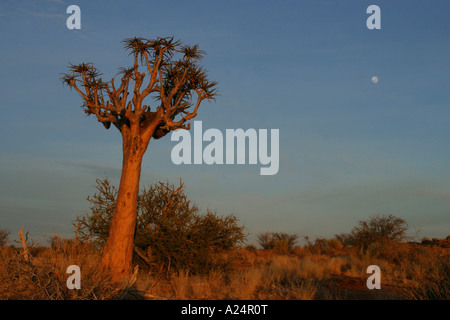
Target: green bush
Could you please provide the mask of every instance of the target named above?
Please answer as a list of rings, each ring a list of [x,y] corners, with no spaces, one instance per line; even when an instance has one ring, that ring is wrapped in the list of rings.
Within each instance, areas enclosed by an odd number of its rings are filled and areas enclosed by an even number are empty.
[[[136,260],[154,269],[187,270],[191,273],[203,273],[213,269],[225,267],[227,262],[227,253],[245,240],[244,227],[238,225],[238,220],[234,215],[220,216],[209,210],[203,215],[197,206],[191,203],[184,194],[183,183],[177,189],[173,184],[159,182],[141,191],[138,198],[137,224],[135,238],[135,244]],[[83,241],[92,241],[101,248],[105,243],[109,234],[109,227],[114,211],[118,190],[106,179],[97,179],[97,192],[87,200],[92,204],[89,213],[77,218],[74,224],[79,239]]]

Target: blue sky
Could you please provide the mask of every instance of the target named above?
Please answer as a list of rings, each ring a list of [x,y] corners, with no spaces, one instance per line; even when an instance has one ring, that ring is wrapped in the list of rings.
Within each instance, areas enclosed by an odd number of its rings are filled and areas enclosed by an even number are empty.
[[[82,98],[61,85],[59,78],[70,63],[92,62],[103,72],[105,80],[113,77],[119,67],[132,64],[120,42],[125,38],[137,36],[148,38],[171,36],[191,44],[198,43],[208,54],[203,62],[211,79],[219,82],[220,95],[215,103],[202,103],[197,120],[203,120],[203,129],[280,129],[280,170],[276,176],[259,176],[259,165],[173,165],[169,156],[175,144],[169,137],[151,142],[144,158],[141,182],[142,187],[160,181],[176,182],[183,179],[188,196],[203,209],[210,208],[221,214],[236,214],[247,229],[251,243],[257,233],[268,231],[327,237],[349,230],[359,222],[374,214],[392,214],[408,220],[411,234],[420,229],[419,236],[444,237],[450,234],[450,94],[449,81],[450,31],[448,17],[449,1],[145,1],[1,1],[0,6],[1,49],[0,106],[3,121],[0,130],[0,228],[13,230],[13,237],[23,224],[36,240],[57,233],[70,238],[73,234],[72,220],[88,211],[87,196],[95,192],[95,179],[107,176],[117,185],[120,177],[121,155],[120,133],[113,128],[107,131],[92,117],[86,117],[80,108]],[[66,9],[71,3],[81,7],[81,30],[68,30]],[[381,7],[381,30],[368,30],[366,9],[371,3]],[[379,83],[371,83],[371,76],[379,77]]]

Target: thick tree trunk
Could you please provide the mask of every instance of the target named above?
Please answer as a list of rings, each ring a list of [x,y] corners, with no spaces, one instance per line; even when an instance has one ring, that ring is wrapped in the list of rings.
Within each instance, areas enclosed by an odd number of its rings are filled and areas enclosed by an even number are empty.
[[[124,135],[123,148],[123,162],[121,178],[116,205],[115,213],[111,222],[109,237],[103,250],[102,263],[103,270],[110,273],[114,282],[118,282],[130,275],[132,271],[132,260],[134,245],[134,238],[136,226],[137,214],[137,201],[139,190],[141,167],[142,158],[146,148],[142,143],[140,136],[136,135],[132,138]]]

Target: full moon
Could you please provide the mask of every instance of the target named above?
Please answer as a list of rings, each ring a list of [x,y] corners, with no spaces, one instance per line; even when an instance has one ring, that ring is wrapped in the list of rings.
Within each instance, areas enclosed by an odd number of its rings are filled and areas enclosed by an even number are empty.
[[[372,82],[374,83],[378,83],[379,80],[377,76],[373,76],[371,79]]]

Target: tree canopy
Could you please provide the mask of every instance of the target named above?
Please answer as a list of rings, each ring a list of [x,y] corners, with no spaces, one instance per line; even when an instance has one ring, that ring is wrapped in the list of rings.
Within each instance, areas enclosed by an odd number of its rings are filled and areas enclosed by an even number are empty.
[[[104,81],[101,73],[92,63],[70,64],[68,73],[63,74],[62,79],[63,83],[77,91],[82,97],[84,102],[82,106],[86,114],[95,116],[108,129],[112,123],[121,131],[132,123],[139,123],[142,133],[149,130],[149,125],[157,119],[158,125],[152,134],[153,138],[160,138],[172,130],[182,128],[189,129],[191,123],[185,123],[196,116],[201,101],[205,99],[212,100],[217,93],[216,87],[217,82],[207,80],[207,72],[197,63],[207,54],[196,45],[182,45],[180,41],[176,41],[172,38],[158,38],[153,40],[137,37],[123,40],[124,47],[134,58],[134,64],[129,67],[121,67],[116,75],[120,77],[120,83],[116,84],[115,77],[108,82]],[[144,103],[144,99],[150,97],[157,105],[155,109]],[[147,69],[148,74],[139,71],[140,64]],[[129,89],[133,90],[130,97]]]

